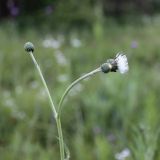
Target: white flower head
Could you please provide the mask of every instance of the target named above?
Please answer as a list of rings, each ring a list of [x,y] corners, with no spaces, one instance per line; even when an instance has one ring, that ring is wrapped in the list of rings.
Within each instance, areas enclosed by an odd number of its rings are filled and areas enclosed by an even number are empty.
[[[117,64],[117,67],[120,73],[123,74],[127,72],[128,72],[129,69],[128,62],[126,55],[122,54],[123,53],[118,53],[116,56],[115,60]]]

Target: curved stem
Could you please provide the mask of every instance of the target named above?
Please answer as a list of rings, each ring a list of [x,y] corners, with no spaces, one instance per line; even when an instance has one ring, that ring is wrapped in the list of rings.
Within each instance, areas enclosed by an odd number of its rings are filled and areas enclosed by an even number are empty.
[[[51,106],[52,110],[54,114],[55,120],[57,116],[57,112],[54,104],[52,99],[48,88],[45,80],[42,73],[40,68],[32,52],[29,52],[30,55],[37,69],[41,79],[44,86],[49,99]]]
[[[53,100],[51,96],[45,80],[42,73],[40,68],[32,52],[29,52],[30,55],[37,69],[39,74],[44,86],[48,96],[51,106],[56,122],[58,133],[59,138],[60,154],[61,160],[65,160],[64,149],[63,135],[62,130],[60,118],[57,113],[55,106],[53,102]]]
[[[90,76],[94,75],[96,73],[101,71],[101,68],[100,67],[84,75],[73,82],[71,83],[65,91],[60,100],[58,107],[58,112],[57,110],[58,116],[58,118],[61,114],[62,108],[62,104],[65,98],[71,89],[77,84],[81,81],[85,79]]]

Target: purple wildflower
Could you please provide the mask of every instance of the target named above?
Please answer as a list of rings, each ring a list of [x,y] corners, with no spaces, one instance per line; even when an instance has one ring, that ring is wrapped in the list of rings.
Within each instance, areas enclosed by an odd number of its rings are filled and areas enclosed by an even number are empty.
[[[138,47],[138,42],[134,40],[134,41],[131,42],[131,48],[135,49],[136,48]]]

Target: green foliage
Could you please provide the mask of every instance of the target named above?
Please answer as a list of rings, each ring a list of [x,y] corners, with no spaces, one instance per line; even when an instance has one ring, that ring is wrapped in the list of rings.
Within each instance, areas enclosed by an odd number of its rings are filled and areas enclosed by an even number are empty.
[[[53,97],[57,105],[63,91],[70,83],[82,74],[92,70],[110,58],[114,57],[117,52],[124,51],[129,58],[130,72],[124,76],[117,73],[111,73],[106,75],[101,73],[83,82],[72,90],[66,100],[64,106],[62,113],[62,126],[66,145],[70,149],[71,159],[82,160],[98,160],[115,159],[115,155],[126,148],[130,149],[130,155],[127,160],[160,160],[159,126],[160,118],[159,120],[160,86],[159,63],[160,57],[159,34],[160,31],[158,21],[154,21],[143,26],[133,26],[129,25],[121,26],[114,23],[110,23],[104,24],[103,20],[97,19],[92,27],[92,30],[73,31],[67,34],[57,33],[54,32],[45,34],[34,29],[29,29],[22,33],[19,33],[14,25],[2,25],[0,28],[0,129],[0,159],[8,160],[13,159],[19,160],[22,156],[24,160],[43,159],[49,160],[52,159],[59,160],[59,152],[57,131],[54,119],[45,92],[29,56],[24,50],[23,46],[26,41],[34,42],[35,48],[34,54],[41,67]],[[54,45],[47,45],[46,40],[54,41]],[[61,43],[59,47],[55,47],[55,42]],[[98,12],[97,16],[102,15]]]

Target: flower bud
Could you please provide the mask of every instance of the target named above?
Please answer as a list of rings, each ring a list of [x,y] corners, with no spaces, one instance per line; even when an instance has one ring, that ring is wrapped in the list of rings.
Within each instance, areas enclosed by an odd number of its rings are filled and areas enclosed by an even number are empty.
[[[26,42],[28,43],[25,43],[24,47],[25,51],[30,52],[34,52],[34,45],[30,42]]]
[[[103,73],[107,73],[111,71],[112,67],[110,63],[103,63],[101,66],[101,70]]]

